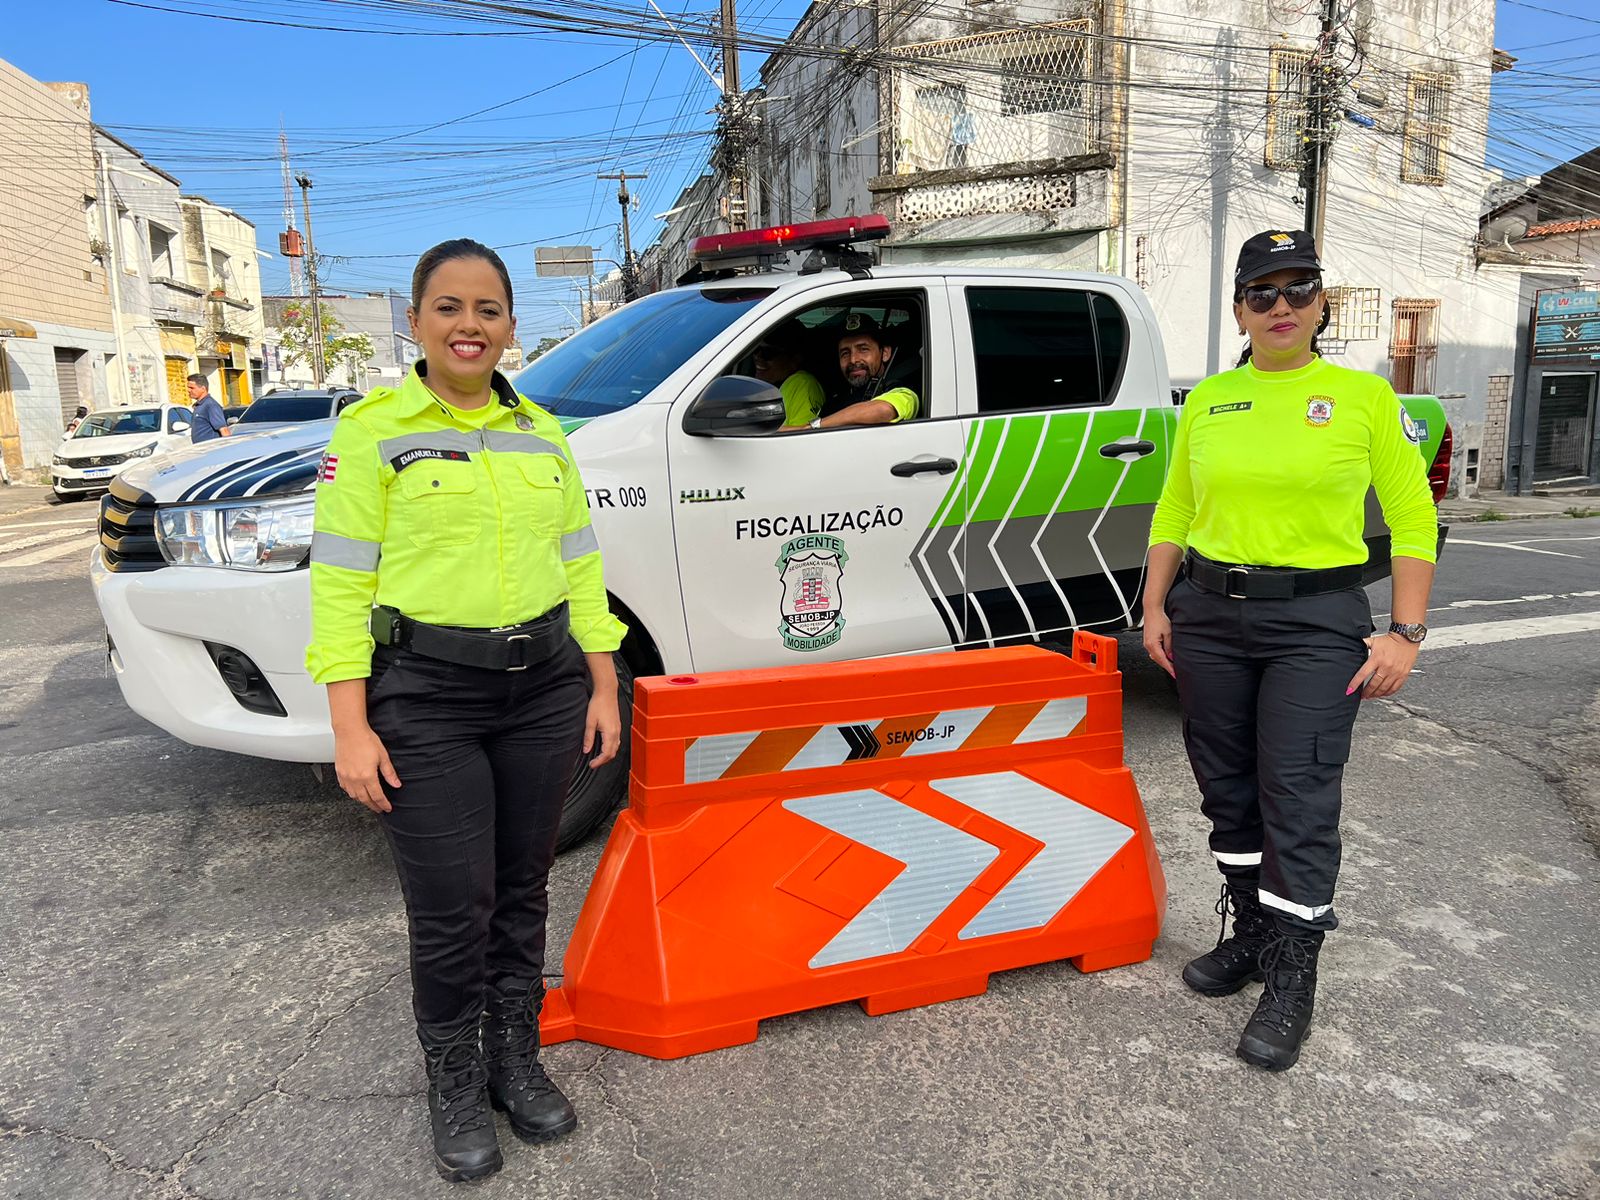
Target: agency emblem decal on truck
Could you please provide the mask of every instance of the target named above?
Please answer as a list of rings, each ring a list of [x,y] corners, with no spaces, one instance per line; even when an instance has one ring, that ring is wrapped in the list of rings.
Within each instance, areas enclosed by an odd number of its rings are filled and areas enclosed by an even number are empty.
[[[822,650],[840,641],[845,623],[840,586],[844,564],[849,557],[841,538],[824,535],[808,535],[791,539],[783,544],[776,564],[782,584],[779,632],[787,649],[804,652]]]

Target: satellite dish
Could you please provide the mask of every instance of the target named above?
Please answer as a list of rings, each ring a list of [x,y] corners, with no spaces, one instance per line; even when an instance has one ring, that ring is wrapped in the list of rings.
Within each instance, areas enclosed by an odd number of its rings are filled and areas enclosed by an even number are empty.
[[[1486,244],[1500,244],[1509,248],[1509,244],[1512,240],[1521,238],[1526,234],[1529,227],[1527,220],[1519,216],[1503,216],[1490,222],[1483,231],[1483,239]]]

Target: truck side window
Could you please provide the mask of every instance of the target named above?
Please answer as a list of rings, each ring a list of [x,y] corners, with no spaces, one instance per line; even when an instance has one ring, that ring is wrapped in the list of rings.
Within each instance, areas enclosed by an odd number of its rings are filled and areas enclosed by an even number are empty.
[[[1110,298],[1071,289],[1011,287],[979,287],[966,290],[975,353],[979,411],[986,413],[1089,406],[1108,402],[1115,391],[1126,349],[1126,325],[1120,310]]]

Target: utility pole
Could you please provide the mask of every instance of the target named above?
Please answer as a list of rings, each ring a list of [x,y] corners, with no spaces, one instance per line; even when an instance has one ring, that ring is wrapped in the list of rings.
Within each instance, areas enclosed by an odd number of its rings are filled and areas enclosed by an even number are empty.
[[[631,236],[629,206],[632,198],[626,186],[629,180],[643,180],[649,178],[647,173],[630,174],[621,170],[614,174],[597,174],[597,179],[614,180],[619,182],[618,200],[621,211],[622,223],[621,227],[623,248],[622,277],[624,302],[631,301],[637,298],[637,286],[636,265],[631,245]]]
[[[1307,143],[1301,183],[1305,196],[1305,227],[1313,236],[1320,252],[1322,248],[1326,203],[1326,177],[1333,124],[1332,111],[1341,80],[1335,79],[1336,19],[1339,0],[1324,0],[1318,49],[1310,65]]]
[[[313,184],[306,174],[302,173],[295,179],[302,191],[304,218],[306,226],[306,261],[311,307],[312,335],[312,365],[314,380],[318,387],[323,387],[326,377],[324,336],[322,323],[317,261],[313,237],[309,193]]]
[[[727,178],[727,219],[730,231],[737,232],[748,228],[748,202],[746,180],[747,135],[743,93],[740,79],[735,0],[721,0],[722,65],[723,69],[721,114],[723,167]]]

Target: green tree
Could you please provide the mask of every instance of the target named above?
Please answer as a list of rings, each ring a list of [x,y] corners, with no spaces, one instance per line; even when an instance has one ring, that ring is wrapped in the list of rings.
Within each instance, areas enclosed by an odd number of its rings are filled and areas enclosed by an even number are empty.
[[[366,367],[375,354],[370,336],[364,332],[348,333],[329,304],[320,306],[325,365],[330,371],[341,366],[346,369],[352,382],[359,385],[364,381]],[[313,319],[309,301],[295,300],[284,305],[279,328],[280,341],[286,366],[312,363]]]
[[[531,363],[550,350],[562,343],[566,339],[559,337],[543,336],[536,346],[526,356],[526,362]]]

